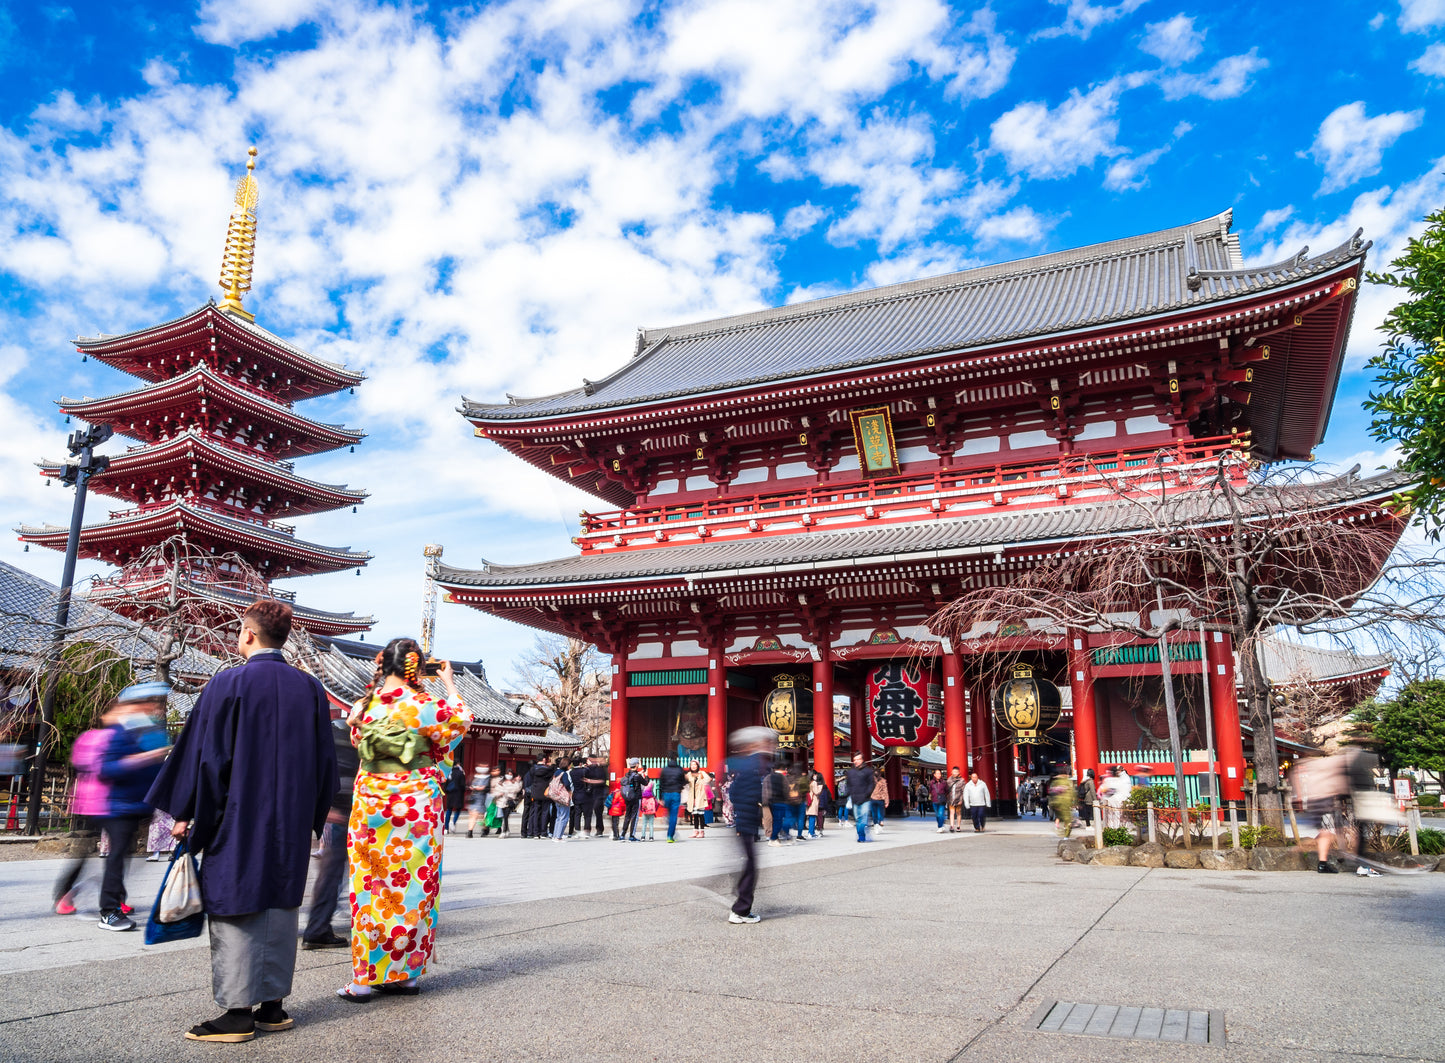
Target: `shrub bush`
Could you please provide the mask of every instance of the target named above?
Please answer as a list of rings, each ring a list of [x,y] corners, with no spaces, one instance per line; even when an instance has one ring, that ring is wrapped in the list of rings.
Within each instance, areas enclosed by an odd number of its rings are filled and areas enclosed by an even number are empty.
[[[1109,827],[1102,830],[1102,838],[1104,846],[1125,845],[1134,845],[1134,837],[1131,831],[1124,827]]]
[[[1418,797],[1418,803],[1421,808],[1439,808],[1441,805],[1441,796],[1438,794],[1420,794]]]
[[[1432,828],[1423,828],[1417,831],[1418,846],[1421,854],[1434,856],[1445,855],[1445,831]]]
[[[1260,845],[1280,845],[1285,844],[1286,840],[1280,832],[1271,827],[1263,825],[1259,826],[1242,825],[1239,830],[1241,848],[1250,849]]]

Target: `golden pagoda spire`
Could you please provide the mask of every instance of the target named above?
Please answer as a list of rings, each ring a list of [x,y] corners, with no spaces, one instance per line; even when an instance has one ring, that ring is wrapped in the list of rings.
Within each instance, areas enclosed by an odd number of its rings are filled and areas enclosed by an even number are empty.
[[[253,146],[248,151],[249,156],[245,174],[237,183],[234,201],[227,232],[219,283],[225,294],[219,308],[253,322],[255,315],[246,310],[241,302],[243,293],[250,291],[255,248],[257,222],[255,213],[258,200],[258,186],[253,174],[257,149]]]

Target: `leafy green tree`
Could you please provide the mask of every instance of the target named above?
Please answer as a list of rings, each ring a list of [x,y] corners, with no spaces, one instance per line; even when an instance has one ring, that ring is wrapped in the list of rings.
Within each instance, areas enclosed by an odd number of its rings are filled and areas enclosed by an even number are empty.
[[[1349,736],[1372,741],[1385,767],[1397,772],[1406,768],[1418,768],[1437,773],[1445,770],[1445,680],[1432,679],[1413,682],[1405,686],[1392,700],[1367,702],[1350,714],[1353,725]]]
[[[1409,295],[1388,314],[1382,326],[1387,339],[1385,349],[1370,360],[1369,367],[1375,371],[1377,388],[1363,403],[1372,416],[1371,433],[1377,441],[1400,444],[1403,454],[1402,467],[1420,476],[1420,484],[1409,493],[1409,500],[1432,538],[1437,538],[1445,524],[1445,208],[1428,215],[1424,234],[1408,242],[1405,252],[1391,263],[1388,272],[1366,274],[1370,282],[1400,289]]]
[[[56,688],[54,744],[51,755],[55,762],[67,762],[76,737],[84,731],[96,725],[102,712],[121,690],[132,681],[131,663],[105,646],[83,642],[69,644],[62,653],[61,673]]]

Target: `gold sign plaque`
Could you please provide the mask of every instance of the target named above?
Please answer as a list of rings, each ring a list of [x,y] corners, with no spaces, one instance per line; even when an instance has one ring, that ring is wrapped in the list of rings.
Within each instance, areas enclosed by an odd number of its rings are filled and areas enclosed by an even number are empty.
[[[850,418],[859,457],[861,474],[866,477],[895,475],[901,471],[894,440],[890,411],[887,406],[882,406],[850,411]]]

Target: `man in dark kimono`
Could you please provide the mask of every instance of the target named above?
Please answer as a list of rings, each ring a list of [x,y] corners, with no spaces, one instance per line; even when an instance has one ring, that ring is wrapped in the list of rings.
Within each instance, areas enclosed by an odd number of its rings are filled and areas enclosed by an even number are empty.
[[[277,1031],[294,1025],[281,1003],[291,990],[297,944],[298,913],[304,895],[313,836],[321,835],[338,783],[328,701],[320,682],[285,662],[281,650],[291,630],[292,608],[284,602],[263,600],[247,609],[237,644],[246,664],[217,674],[207,684],[147,799],[176,819],[175,835],[187,837],[192,851],[202,854],[201,887],[209,922],[214,997],[226,1014],[190,1029],[187,1039],[232,1042],[251,1040],[256,1030]]]

